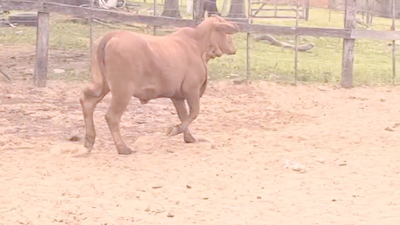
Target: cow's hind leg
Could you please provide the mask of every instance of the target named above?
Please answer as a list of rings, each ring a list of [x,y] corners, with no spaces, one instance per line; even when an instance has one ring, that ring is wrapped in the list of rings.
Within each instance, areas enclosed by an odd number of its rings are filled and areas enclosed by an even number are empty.
[[[125,93],[123,89],[112,92],[112,96],[111,103],[105,117],[109,127],[112,136],[116,146],[119,154],[128,155],[134,152],[128,147],[127,147],[122,138],[120,132],[120,124],[121,118],[126,109],[128,105],[132,95],[130,95],[128,91],[126,92]]]
[[[185,106],[185,101],[182,99],[171,99],[177,111],[178,116],[181,122],[182,122],[188,119],[188,114],[187,110]],[[184,141],[187,143],[195,143],[197,142],[196,138],[194,138],[190,131],[189,126],[184,133]],[[172,131],[173,127],[171,127],[167,130],[167,134],[168,134]]]
[[[85,143],[84,145],[87,149],[89,153],[92,149],[95,141],[96,135],[94,125],[93,116],[96,105],[109,93],[109,88],[102,84],[96,84],[92,83],[88,88],[84,89],[80,98],[80,102],[84,118],[86,132],[85,139]]]
[[[199,113],[200,109],[200,96],[199,91],[196,91],[192,90],[187,97],[187,101],[189,108],[190,111],[189,116],[178,125],[170,128],[167,133],[168,136],[172,136],[177,135],[181,133],[187,132],[189,124],[193,122],[197,117]]]

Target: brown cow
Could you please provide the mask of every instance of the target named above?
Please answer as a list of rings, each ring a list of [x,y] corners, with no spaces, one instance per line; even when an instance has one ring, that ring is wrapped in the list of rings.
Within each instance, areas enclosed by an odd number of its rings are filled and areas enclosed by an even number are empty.
[[[105,117],[119,154],[131,154],[132,150],[126,146],[121,136],[119,127],[121,118],[132,96],[138,98],[143,105],[150,100],[158,98],[170,98],[175,106],[181,123],[168,129],[167,135],[171,136],[183,133],[185,143],[194,143],[198,141],[191,135],[188,125],[198,117],[200,99],[206,89],[207,77],[207,62],[212,58],[219,57],[225,54],[236,54],[236,49],[232,42],[231,35],[240,31],[239,27],[235,24],[225,20],[218,16],[211,16],[203,21],[194,28],[183,28],[171,34],[164,36],[154,36],[126,31],[110,31],[94,47],[92,66],[92,83],[84,90],[80,99],[86,128],[85,146],[89,153],[94,145],[96,135],[93,120],[93,114],[96,106],[111,90],[112,96],[111,102]],[[186,111],[185,99],[191,112]]]

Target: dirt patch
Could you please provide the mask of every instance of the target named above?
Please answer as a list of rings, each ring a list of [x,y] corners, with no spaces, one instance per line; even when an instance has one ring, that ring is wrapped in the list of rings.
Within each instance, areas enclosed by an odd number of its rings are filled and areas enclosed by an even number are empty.
[[[98,105],[95,115],[97,138],[92,154],[84,157],[73,157],[81,150],[82,142],[71,143],[67,140],[74,135],[83,137],[84,125],[78,98],[83,84],[74,82],[50,81],[47,88],[39,89],[26,82],[0,83],[0,154],[2,159],[0,163],[0,220],[2,224],[226,224],[398,224],[400,196],[397,191],[400,185],[400,161],[398,155],[400,143],[400,129],[398,125],[400,112],[400,88],[370,88],[362,87],[349,90],[337,89],[331,86],[284,86],[257,81],[251,85],[232,85],[227,82],[211,83],[201,103],[201,114],[191,127],[194,134],[212,138],[215,143],[183,144],[182,135],[170,138],[164,135],[165,127],[178,122],[172,103],[166,99],[155,100],[143,106],[134,98],[123,117],[121,131],[128,145],[138,152],[132,156],[118,156],[103,116],[111,99],[109,95]]]
[[[0,61],[2,62],[1,69],[5,72],[14,80],[32,80],[32,76],[35,68],[35,47],[30,45],[0,45]],[[60,76],[67,76],[69,71],[73,71],[74,74],[88,74],[90,62],[87,52],[83,51],[70,50],[50,49],[48,59],[48,76],[53,77],[58,73],[53,70],[64,70],[63,74],[58,74]]]

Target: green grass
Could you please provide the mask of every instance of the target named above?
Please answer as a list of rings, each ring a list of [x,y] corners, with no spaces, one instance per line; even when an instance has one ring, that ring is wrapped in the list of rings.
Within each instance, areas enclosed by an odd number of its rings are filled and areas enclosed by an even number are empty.
[[[298,75],[299,80],[305,82],[331,82],[336,83],[340,81],[343,40],[336,38],[299,37],[299,44],[311,42],[315,44],[315,48],[308,52],[299,52]],[[391,83],[392,69],[391,47],[387,45],[389,41],[364,40],[356,40],[354,77],[355,85],[385,85]],[[268,80],[272,78],[282,82],[294,82],[294,51],[270,45],[266,43],[251,41],[251,66],[251,80]],[[69,49],[89,52],[89,26],[70,22],[60,22],[62,16],[55,14],[51,14],[51,26],[50,49]],[[234,41],[239,50],[235,56],[225,56],[212,60],[209,64],[209,74],[212,80],[223,79],[237,76],[242,78],[246,77],[246,33],[235,34]],[[329,22],[329,11],[324,9],[310,9],[310,21],[300,20],[299,26],[308,27],[320,27],[343,28],[343,12],[331,12],[331,18]],[[3,27],[0,31],[0,44],[15,44],[22,43],[35,45],[36,28],[24,27],[11,28]],[[391,24],[391,20],[383,18],[374,18],[373,25],[370,29],[377,30],[388,30]],[[294,26],[295,20],[259,19],[254,23]],[[101,25],[95,25],[93,30],[95,38],[99,37],[112,28],[108,28]],[[294,43],[294,37],[288,36],[276,36],[278,40]],[[181,15],[186,18],[190,18],[185,12],[185,6],[181,6]],[[148,0],[141,8],[152,7],[152,1]],[[88,78],[86,73],[72,76],[78,80],[80,76]],[[218,9],[221,9],[222,1],[218,1]],[[121,26],[125,28],[139,32],[140,30]],[[163,6],[158,6],[160,12]],[[159,31],[159,35],[166,34]],[[147,32],[152,33],[151,28]]]

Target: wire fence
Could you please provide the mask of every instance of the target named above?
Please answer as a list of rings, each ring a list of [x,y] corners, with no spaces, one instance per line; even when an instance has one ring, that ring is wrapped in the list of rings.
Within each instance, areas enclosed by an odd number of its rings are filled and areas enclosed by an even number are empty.
[[[343,40],[334,38],[318,37],[275,36],[256,33],[250,33],[248,45],[246,34],[242,33],[234,36],[235,44],[238,48],[237,54],[232,56],[225,56],[209,61],[209,78],[214,79],[255,80],[266,80],[280,82],[303,82],[336,83],[340,82],[342,71],[342,60]],[[255,17],[253,12],[251,17],[252,23],[293,26],[330,27],[342,28],[344,19],[342,3],[337,3],[334,11],[327,5],[323,8],[310,6],[306,0],[291,0],[287,1],[269,0],[252,4],[247,1],[242,4],[235,1],[220,1],[216,3],[217,9],[225,9],[218,12],[227,19],[242,17],[243,21],[248,20],[249,6],[255,11],[262,5],[269,9],[275,9],[268,11],[260,11]],[[392,48],[393,42],[389,41],[369,40],[357,40],[355,50],[355,64],[354,77],[355,84],[390,84],[393,80],[393,55]],[[358,29],[389,30],[392,22],[389,18],[377,18],[372,24],[366,25],[365,20],[365,10],[358,15]],[[145,3],[153,5],[147,8],[143,2],[134,2],[141,5],[141,14],[147,10],[147,15],[154,13],[155,4],[149,0]],[[185,10],[188,1],[179,1],[179,14],[185,18],[193,18],[193,15],[188,15]],[[310,7],[310,16],[309,20],[296,19],[305,7]],[[158,28],[149,33],[157,35],[164,35],[172,31]],[[162,4],[156,4],[158,15],[167,10]],[[240,13],[236,13],[229,10],[238,6],[242,8]],[[272,17],[276,15],[283,17],[295,17],[286,19]],[[273,18],[258,18],[267,15]],[[210,0],[203,0],[210,3],[216,2]],[[222,7],[227,3],[230,7]],[[394,52],[395,57],[399,52]]]

